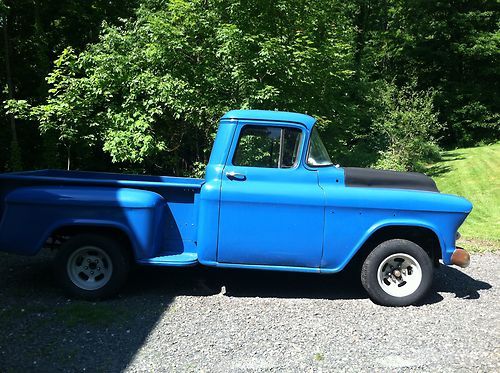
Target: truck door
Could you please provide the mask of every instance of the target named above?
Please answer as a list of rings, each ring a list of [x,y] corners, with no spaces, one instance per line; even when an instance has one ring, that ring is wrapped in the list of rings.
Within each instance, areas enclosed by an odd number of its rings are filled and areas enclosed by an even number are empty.
[[[306,267],[319,268],[322,255],[324,220],[324,194],[318,183],[317,172],[306,169],[301,163],[305,137],[305,128],[300,125],[278,123],[246,122],[238,125],[222,177],[218,247],[217,257],[219,262],[243,264]]]

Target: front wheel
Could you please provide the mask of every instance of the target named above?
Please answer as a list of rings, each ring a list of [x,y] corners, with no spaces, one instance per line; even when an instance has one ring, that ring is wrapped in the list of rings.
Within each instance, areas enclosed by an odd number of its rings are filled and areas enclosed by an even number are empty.
[[[376,303],[386,306],[405,306],[417,303],[423,298],[431,286],[433,275],[433,267],[431,259],[421,247],[411,241],[400,239],[394,239],[380,243],[368,256],[363,265],[361,273],[361,282],[371,299]]]
[[[92,300],[107,298],[113,296],[118,292],[125,281],[129,270],[129,261],[122,248],[117,241],[105,235],[89,234],[81,234],[71,238],[63,244],[55,259],[55,269],[60,282],[68,294],[77,298]]]

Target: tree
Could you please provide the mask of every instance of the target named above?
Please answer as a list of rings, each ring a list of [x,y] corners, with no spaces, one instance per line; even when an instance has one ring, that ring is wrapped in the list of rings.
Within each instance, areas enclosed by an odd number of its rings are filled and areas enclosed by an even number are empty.
[[[9,34],[13,100],[8,101],[8,110],[17,116],[16,128],[25,167],[64,167],[86,169],[199,175],[206,161],[218,118],[227,109],[240,108],[278,109],[304,112],[314,115],[333,160],[342,164],[366,166],[376,164],[388,143],[377,135],[380,121],[389,120],[388,110],[394,110],[395,117],[401,114],[397,105],[391,105],[384,92],[387,87],[396,92],[427,92],[440,128],[439,145],[453,147],[496,141],[500,138],[498,88],[499,19],[498,4],[484,0],[455,0],[440,2],[398,0],[374,1],[279,0],[271,2],[262,0],[137,0],[118,1],[42,0],[9,1]],[[6,162],[4,154],[10,154],[10,121],[0,128],[0,166]],[[0,75],[1,86],[7,86],[6,73]],[[5,73],[5,50],[0,70]],[[1,101],[10,99],[5,89]],[[403,163],[394,167],[408,167]]]
[[[142,6],[137,13],[137,20],[117,26],[105,25],[99,41],[80,54],[68,49],[63,52],[49,76],[50,93],[46,103],[29,107],[29,115],[39,121],[44,132],[54,131],[66,147],[102,146],[115,162],[128,169],[179,174],[187,172],[194,162],[206,162],[218,117],[230,108],[262,108],[301,111],[320,116],[324,128],[337,121],[352,122],[351,102],[345,96],[352,74],[351,30],[344,25],[349,22],[340,2],[293,1],[267,2],[187,1],[179,0],[158,5],[154,2]]]
[[[4,51],[4,58],[6,77],[6,84],[7,96],[11,101],[13,98],[14,89],[12,77],[11,66],[9,35],[9,30],[8,13],[9,9],[2,1],[0,4],[0,24],[2,28]],[[20,170],[22,167],[20,151],[18,141],[15,117],[13,114],[8,114],[11,135],[10,150],[10,155],[8,163],[8,167],[13,171]]]
[[[435,93],[435,105],[440,114],[439,121],[444,125],[441,132],[443,145],[451,147],[473,145],[481,141],[496,141],[500,136],[499,97],[499,71],[500,36],[498,28],[500,11],[498,2],[484,0],[418,1],[398,0],[390,0],[382,3],[372,11],[373,20],[370,26],[365,68],[371,75],[371,79],[384,79],[388,81],[395,81],[398,86],[403,86],[414,80],[418,82],[418,90],[434,89]]]
[[[0,101],[8,100],[12,97],[28,101],[32,104],[39,104],[47,98],[48,88],[45,79],[52,67],[52,62],[67,46],[71,46],[76,50],[83,50],[88,43],[97,41],[100,27],[103,20],[113,23],[124,17],[130,17],[135,6],[135,0],[124,0],[120,1],[110,0],[83,1],[77,0],[7,0],[0,2],[0,16],[2,20],[2,40],[0,44],[0,83],[2,87],[0,94]],[[16,148],[21,152],[24,167],[29,168],[54,166],[59,168],[57,139],[49,133],[40,138],[39,124],[35,121],[28,121],[17,118],[15,125],[17,142],[20,147],[12,147],[11,142],[5,139],[13,137],[11,127],[12,120],[8,113],[0,112],[0,172],[4,169],[9,161],[9,169],[13,168],[11,159],[16,153]],[[4,27],[8,19],[8,28]],[[10,62],[8,68],[6,61]]]

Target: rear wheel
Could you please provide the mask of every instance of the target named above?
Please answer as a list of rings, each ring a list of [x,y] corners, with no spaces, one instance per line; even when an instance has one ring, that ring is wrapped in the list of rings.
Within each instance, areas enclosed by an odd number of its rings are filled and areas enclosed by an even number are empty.
[[[105,235],[89,234],[81,234],[71,238],[63,244],[55,259],[56,272],[60,282],[69,295],[79,298],[91,300],[107,298],[117,294],[124,283],[128,274],[130,265],[128,258],[123,249],[117,241]]]
[[[405,306],[413,304],[421,300],[430,288],[433,276],[433,267],[431,259],[421,247],[411,241],[400,239],[393,239],[380,244],[368,255],[362,267],[361,276],[362,284],[374,302],[386,306]]]

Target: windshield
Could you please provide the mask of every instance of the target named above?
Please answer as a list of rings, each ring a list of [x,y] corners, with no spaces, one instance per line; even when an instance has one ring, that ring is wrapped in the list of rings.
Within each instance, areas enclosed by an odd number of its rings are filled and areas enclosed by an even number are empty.
[[[314,167],[329,166],[333,165],[333,164],[323,143],[316,128],[314,126],[311,136],[309,144],[307,164]]]

